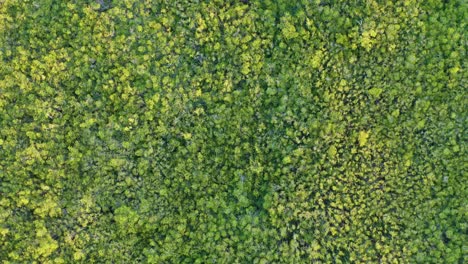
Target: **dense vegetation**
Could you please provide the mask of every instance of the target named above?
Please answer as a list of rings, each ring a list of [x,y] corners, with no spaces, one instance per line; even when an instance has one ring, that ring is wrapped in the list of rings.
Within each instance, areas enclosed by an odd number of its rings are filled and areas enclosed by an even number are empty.
[[[5,263],[394,263],[468,263],[467,95],[466,54],[467,5],[465,1],[291,0],[239,1],[107,0],[89,1],[1,0],[0,5],[0,259]]]

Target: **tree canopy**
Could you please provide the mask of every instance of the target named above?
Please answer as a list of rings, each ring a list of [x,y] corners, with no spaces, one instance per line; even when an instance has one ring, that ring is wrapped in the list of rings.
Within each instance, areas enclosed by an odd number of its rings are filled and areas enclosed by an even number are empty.
[[[413,0],[396,1],[362,0],[228,0],[139,0],[94,0],[72,1],[36,0],[1,0],[0,5],[0,259],[5,263],[466,263],[468,259],[467,95],[466,62],[467,2],[463,1]]]

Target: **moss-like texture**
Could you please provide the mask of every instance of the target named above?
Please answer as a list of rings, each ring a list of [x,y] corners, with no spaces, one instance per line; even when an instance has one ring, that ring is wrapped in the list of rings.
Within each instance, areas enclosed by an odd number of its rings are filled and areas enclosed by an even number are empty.
[[[83,1],[27,0],[0,0],[0,260],[9,263],[462,263],[468,262],[467,96],[466,61],[467,5],[465,1],[371,0],[314,1],[310,0],[214,1],[113,0]]]

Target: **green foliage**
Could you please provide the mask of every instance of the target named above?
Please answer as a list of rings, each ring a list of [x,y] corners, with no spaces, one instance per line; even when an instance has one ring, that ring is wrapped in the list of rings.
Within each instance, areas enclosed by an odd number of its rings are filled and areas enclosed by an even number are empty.
[[[467,4],[463,1],[343,1],[253,1],[166,1],[144,0],[30,1],[2,0],[0,6],[0,260],[7,263],[466,263],[468,254],[466,131],[466,30]]]

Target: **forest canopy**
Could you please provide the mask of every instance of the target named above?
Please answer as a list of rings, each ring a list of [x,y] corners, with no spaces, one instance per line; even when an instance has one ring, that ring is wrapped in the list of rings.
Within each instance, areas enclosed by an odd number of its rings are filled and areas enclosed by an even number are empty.
[[[0,260],[6,263],[468,263],[467,93],[466,62],[467,2],[462,0],[385,0],[236,0],[139,0],[94,0],[72,1],[38,0],[0,0]]]

